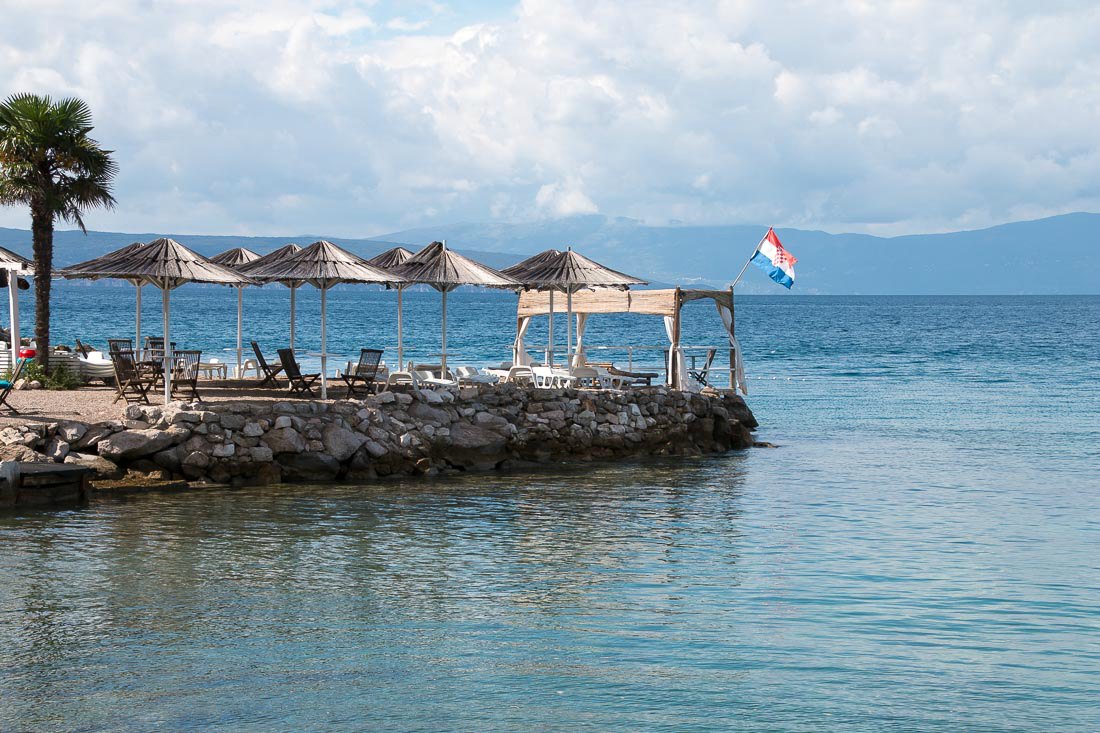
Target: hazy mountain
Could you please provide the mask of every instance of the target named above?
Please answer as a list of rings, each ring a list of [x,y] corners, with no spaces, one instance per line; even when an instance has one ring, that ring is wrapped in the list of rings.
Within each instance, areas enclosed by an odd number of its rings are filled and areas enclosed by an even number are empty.
[[[1100,214],[1076,213],[1039,220],[1007,224],[980,230],[886,238],[783,228],[776,230],[787,248],[798,258],[795,294],[1057,294],[1100,293]],[[601,262],[655,282],[724,287],[734,277],[766,230],[764,226],[649,226],[633,220],[594,215],[516,224],[496,223],[466,223],[402,231],[370,239],[330,239],[358,254],[371,256],[400,242],[415,250],[435,239],[447,239],[448,245],[491,266],[504,267],[542,248],[572,246]],[[149,241],[160,234],[132,234],[62,231],[55,234],[57,262],[62,265],[94,257],[136,240]],[[293,240],[304,245],[319,238],[313,235],[268,237],[169,235],[206,256],[240,245],[262,254]],[[752,267],[738,292],[780,294],[786,292]],[[0,228],[0,245],[29,255],[31,238],[28,231]]]
[[[793,293],[851,294],[1006,294],[1029,293],[1055,294],[1100,293],[1100,214],[1076,213],[1034,221],[1013,223],[980,230],[883,238],[858,234],[830,234],[818,231],[777,228],[781,240],[798,259]],[[462,224],[384,234],[386,240],[418,243],[444,237],[452,247],[529,254],[548,247],[572,246],[598,261],[633,274],[667,282],[724,285],[736,274],[766,230],[766,226],[648,226],[633,220],[595,215],[520,224]],[[776,294],[785,292],[753,268],[738,291]]]

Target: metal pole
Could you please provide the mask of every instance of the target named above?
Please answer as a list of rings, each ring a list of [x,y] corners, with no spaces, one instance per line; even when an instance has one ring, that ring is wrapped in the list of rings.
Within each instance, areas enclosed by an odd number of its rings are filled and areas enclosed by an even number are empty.
[[[397,372],[404,369],[403,352],[403,323],[402,318],[403,308],[402,299],[404,286],[398,284],[397,289]]]
[[[290,290],[290,318],[289,341],[289,347],[293,350],[295,341],[295,296],[298,285],[291,285]]]
[[[573,344],[572,331],[573,327],[572,302],[572,286],[566,289],[567,295],[567,357],[568,361],[567,368],[571,371],[573,367]]]
[[[135,281],[136,293],[136,305],[135,328],[135,334],[136,338],[134,348],[136,354],[140,354],[141,344],[141,333],[142,327],[141,323],[142,295],[142,285],[141,281]]]
[[[446,337],[447,331],[447,287],[442,288],[442,343],[441,372],[440,379],[446,379],[447,369],[447,341]]]
[[[548,340],[547,359],[549,367],[553,367],[554,357],[554,289],[549,290]]]
[[[7,272],[8,276],[10,332],[9,331],[11,358],[10,369],[13,374],[18,361],[20,348],[19,323],[18,280],[18,271],[10,267]]]
[[[327,287],[321,287],[321,385],[322,399],[327,401],[327,358],[326,345],[327,341],[326,336],[326,301]]]
[[[756,253],[766,238],[766,234],[758,243],[735,279],[730,286],[731,291],[737,285],[743,276],[751,262],[752,258]]]
[[[237,335],[236,352],[237,356],[236,375],[238,379],[242,377],[242,323],[243,301],[243,286],[238,286],[237,313]]]
[[[164,395],[165,405],[171,401],[171,383],[172,371],[170,367],[171,363],[171,343],[169,331],[170,313],[170,290],[166,279],[162,289],[163,340],[163,367]]]

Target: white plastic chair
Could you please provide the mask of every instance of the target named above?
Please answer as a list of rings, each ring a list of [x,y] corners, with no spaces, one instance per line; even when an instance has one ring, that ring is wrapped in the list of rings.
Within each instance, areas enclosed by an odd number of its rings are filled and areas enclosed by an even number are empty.
[[[504,381],[509,383],[520,384],[535,384],[535,377],[530,367],[522,366],[513,366],[508,371],[508,373]]]

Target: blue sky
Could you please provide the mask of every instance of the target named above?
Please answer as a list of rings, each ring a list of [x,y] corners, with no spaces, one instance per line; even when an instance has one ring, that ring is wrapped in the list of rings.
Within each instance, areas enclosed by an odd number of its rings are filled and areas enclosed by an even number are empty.
[[[360,2],[349,0],[100,0],[0,0],[0,94],[29,91],[82,96],[94,107],[98,138],[119,158],[118,209],[88,217],[94,229],[196,233],[374,235],[410,227],[471,220],[518,221],[592,213],[662,222],[770,224],[889,234],[968,228],[1077,210],[1100,211],[1100,47],[1094,42],[1100,11],[1090,2],[925,2],[913,0],[606,2],[599,0],[526,0],[520,3]],[[26,211],[0,208],[0,226],[28,226]]]

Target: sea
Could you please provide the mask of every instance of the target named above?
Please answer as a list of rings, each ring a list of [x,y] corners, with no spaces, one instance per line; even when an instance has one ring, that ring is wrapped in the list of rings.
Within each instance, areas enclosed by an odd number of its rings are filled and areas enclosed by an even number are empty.
[[[737,296],[736,321],[760,441],[773,445],[708,457],[547,466],[542,470],[356,484],[206,490],[97,501],[86,507],[0,514],[0,731],[1100,731],[1100,297],[883,297]],[[448,299],[451,363],[484,365],[507,359],[515,328],[515,295],[461,290]],[[133,287],[58,283],[53,314],[55,340],[101,343],[133,332]],[[362,347],[395,348],[395,293],[351,286],[334,289],[328,300],[328,350],[351,357]],[[235,361],[236,295],[232,290],[187,285],[172,294],[172,336],[179,344]],[[590,353],[639,368],[659,366],[666,336],[658,317],[592,316],[585,339]],[[286,341],[288,290],[271,286],[244,292],[245,337],[272,352]],[[439,295],[426,290],[404,294],[408,359],[427,359],[439,349]],[[721,385],[727,377],[720,321],[713,305],[697,301],[684,309],[685,344],[719,349],[711,375]],[[320,350],[317,292],[303,287],[298,296],[298,348],[304,359]],[[145,291],[146,332],[160,333],[159,292]],[[534,350],[547,340],[545,325],[536,321],[525,339]]]

